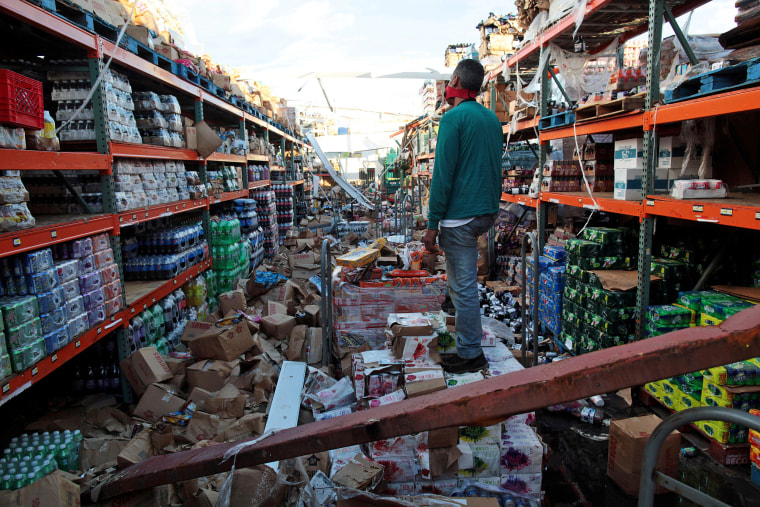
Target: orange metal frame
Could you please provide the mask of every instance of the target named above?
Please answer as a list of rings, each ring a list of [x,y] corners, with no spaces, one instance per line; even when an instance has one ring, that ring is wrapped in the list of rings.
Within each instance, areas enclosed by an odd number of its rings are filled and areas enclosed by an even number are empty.
[[[8,256],[43,248],[59,243],[76,239],[104,232],[111,232],[114,228],[113,215],[107,214],[89,217],[67,222],[19,231],[0,234],[0,257]]]
[[[0,158],[3,162],[3,166],[15,170],[97,170],[104,174],[110,174],[112,165],[111,156],[98,153],[60,152],[51,152],[27,150],[0,149]]]
[[[184,212],[206,208],[208,203],[206,199],[199,199],[195,200],[187,200],[158,205],[143,209],[121,212],[116,215],[116,227],[124,227]]]
[[[154,304],[187,282],[206,270],[211,269],[212,265],[210,258],[188,269],[174,278],[167,281],[146,295],[132,302],[127,304],[127,309],[125,312],[125,328],[128,324],[128,320],[137,314],[149,308]],[[125,297],[128,290],[128,282],[125,286]]]

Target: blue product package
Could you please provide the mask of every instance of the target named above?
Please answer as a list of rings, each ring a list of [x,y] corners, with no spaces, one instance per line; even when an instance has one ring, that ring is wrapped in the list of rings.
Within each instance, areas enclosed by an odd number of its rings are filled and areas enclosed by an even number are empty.
[[[42,272],[54,267],[54,263],[51,249],[47,248],[47,249],[40,250],[23,255],[21,260],[24,274],[28,275]]]
[[[68,324],[64,324],[63,326],[50,333],[43,336],[47,354],[52,354],[70,342]]]
[[[67,323],[68,319],[66,308],[61,307],[49,313],[41,314],[40,317],[41,325],[43,334],[48,334],[55,331]]]
[[[84,333],[89,327],[88,315],[85,313],[74,318],[69,320],[68,324],[70,336],[71,341],[72,340]]]
[[[37,295],[37,300],[40,313],[49,313],[58,308],[62,308],[66,300],[63,287],[59,286],[50,291],[42,293]]]
[[[58,286],[59,284],[57,269],[52,268],[41,272],[26,276],[26,286],[29,294],[37,294],[49,291]]]
[[[544,256],[554,261],[560,262],[564,260],[567,254],[564,247],[558,246],[552,246],[548,245],[544,247]]]

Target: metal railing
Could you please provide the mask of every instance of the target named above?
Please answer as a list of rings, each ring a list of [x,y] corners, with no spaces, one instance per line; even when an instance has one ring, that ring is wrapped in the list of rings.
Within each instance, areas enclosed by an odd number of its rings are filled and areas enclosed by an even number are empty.
[[[522,271],[521,292],[522,345],[522,361],[524,365],[527,358],[527,350],[528,340],[531,331],[527,321],[527,308],[526,304],[527,284],[526,253],[529,242],[533,247],[534,269],[533,293],[532,332],[533,356],[532,366],[538,365],[538,333],[539,319],[538,315],[539,301],[539,253],[540,255],[538,244],[533,233],[529,232],[523,236],[521,252]]]
[[[699,505],[729,507],[729,505],[719,501],[700,491],[673,478],[655,470],[661,446],[672,431],[684,425],[695,421],[712,420],[724,421],[744,426],[760,432],[760,417],[736,409],[720,407],[697,407],[678,412],[664,419],[652,433],[646,445],[642,459],[642,468],[638,507],[652,507],[654,503],[655,487],[659,485]]]

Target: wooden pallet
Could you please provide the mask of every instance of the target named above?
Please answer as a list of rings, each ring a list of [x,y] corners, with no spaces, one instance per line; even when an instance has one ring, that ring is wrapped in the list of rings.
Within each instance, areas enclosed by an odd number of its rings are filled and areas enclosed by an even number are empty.
[[[644,107],[645,94],[641,93],[636,95],[623,97],[612,101],[599,101],[579,107],[576,111],[576,119],[578,122],[598,119],[624,113],[638,110]]]
[[[723,444],[709,437],[695,425],[692,423],[678,428],[681,433],[688,434],[697,435],[707,440],[709,446],[707,452],[713,460],[722,465],[732,466],[735,465],[743,465],[749,463],[749,457],[750,443],[745,443]],[[666,406],[659,400],[641,387],[638,391],[638,398],[644,405],[650,408],[655,408],[670,414],[675,413],[675,411]]]
[[[674,89],[665,91],[664,103],[669,103],[698,98],[703,96],[732,90],[760,83],[760,57],[739,64],[698,75],[685,81]]]

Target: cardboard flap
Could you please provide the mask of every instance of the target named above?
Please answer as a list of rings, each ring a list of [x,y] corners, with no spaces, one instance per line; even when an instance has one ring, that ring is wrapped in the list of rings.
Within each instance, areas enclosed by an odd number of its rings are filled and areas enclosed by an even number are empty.
[[[202,159],[206,159],[218,149],[223,144],[223,140],[218,135],[203,119],[199,122],[196,122],[194,126],[196,128],[197,136],[197,151]]]
[[[636,288],[638,281],[638,271],[610,270],[595,270],[590,272],[596,275],[599,279],[604,289],[610,291],[628,291]],[[652,275],[649,280],[652,282],[661,281],[660,277]]]

